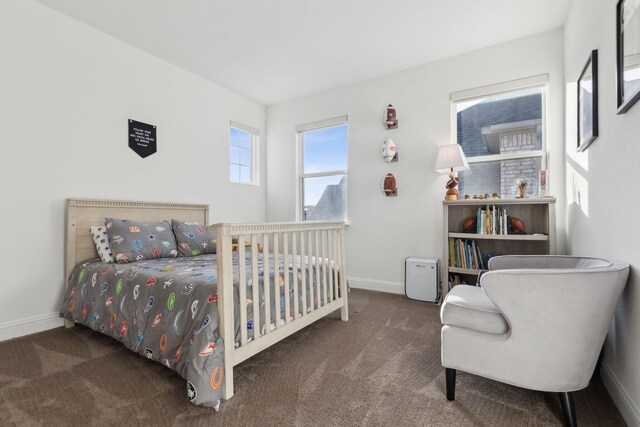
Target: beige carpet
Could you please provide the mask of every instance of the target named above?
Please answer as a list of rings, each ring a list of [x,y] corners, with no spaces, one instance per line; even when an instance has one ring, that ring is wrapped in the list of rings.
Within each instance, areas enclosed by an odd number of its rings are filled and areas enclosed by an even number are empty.
[[[458,374],[456,402],[447,402],[444,395],[444,372],[440,365],[440,335],[439,306],[409,300],[401,296],[357,290],[351,290],[350,322],[341,322],[337,312],[243,363],[235,369],[236,395],[229,401],[223,401],[220,412],[192,405],[187,401],[185,380],[160,364],[148,361],[127,350],[118,342],[80,326],[67,330],[61,328],[0,343],[0,426],[50,425],[145,426],[185,425],[194,426],[454,426],[562,426],[561,410],[557,396],[521,389],[463,373]],[[582,426],[624,425],[623,420],[600,382],[596,380],[590,387],[575,395],[578,422]]]

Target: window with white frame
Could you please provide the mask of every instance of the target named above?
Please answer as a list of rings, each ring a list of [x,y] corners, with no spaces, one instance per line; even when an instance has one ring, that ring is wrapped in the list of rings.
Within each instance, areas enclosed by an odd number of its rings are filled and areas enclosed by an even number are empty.
[[[470,170],[459,173],[459,190],[461,194],[497,194],[504,198],[514,198],[517,194],[518,182],[527,181],[527,195],[532,196],[537,195],[537,188],[539,171],[546,169],[546,104],[548,75],[543,75],[451,94],[452,112],[452,142],[456,142],[461,146],[469,164]]]
[[[229,131],[230,151],[230,182],[234,183],[251,184],[258,185],[258,178],[257,169],[259,130],[235,122],[231,122]]]
[[[347,220],[347,186],[348,128],[346,115],[341,117],[303,125],[297,127],[298,141],[298,148],[300,156],[298,164],[299,176],[298,186],[300,217],[303,221]]]

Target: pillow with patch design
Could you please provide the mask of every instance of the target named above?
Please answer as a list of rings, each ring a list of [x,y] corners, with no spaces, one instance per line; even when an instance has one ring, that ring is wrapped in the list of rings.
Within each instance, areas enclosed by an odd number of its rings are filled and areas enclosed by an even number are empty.
[[[216,227],[199,225],[192,222],[184,222],[172,219],[172,228],[176,239],[179,256],[186,257],[204,254],[212,254],[216,253]]]
[[[122,219],[106,218],[105,221],[108,236],[108,240],[117,263],[125,263],[157,258],[174,258],[178,255],[176,241],[169,222],[165,221],[154,223],[144,223]]]
[[[115,261],[112,250],[111,250],[108,239],[107,230],[105,226],[100,227],[96,226],[90,226],[90,234],[94,242],[97,251],[103,263],[114,263]]]

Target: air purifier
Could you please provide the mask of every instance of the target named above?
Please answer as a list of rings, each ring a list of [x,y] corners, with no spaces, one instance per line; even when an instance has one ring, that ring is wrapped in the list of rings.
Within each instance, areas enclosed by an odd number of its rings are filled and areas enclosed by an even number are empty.
[[[405,294],[408,298],[421,301],[436,302],[438,295],[438,287],[440,274],[439,271],[439,262],[437,258],[428,258],[408,257],[405,262]]]

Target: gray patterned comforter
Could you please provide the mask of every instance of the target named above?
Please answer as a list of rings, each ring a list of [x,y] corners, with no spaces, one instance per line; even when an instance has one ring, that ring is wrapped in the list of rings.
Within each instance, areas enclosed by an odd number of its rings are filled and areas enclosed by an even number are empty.
[[[223,357],[223,342],[219,335],[216,276],[216,255],[205,255],[194,257],[148,260],[127,264],[111,264],[93,260],[79,264],[70,275],[66,294],[59,315],[117,339],[130,349],[148,358],[159,362],[174,370],[187,380],[187,394],[192,403],[218,408],[222,393]],[[248,337],[252,337],[253,329],[252,288],[249,255],[247,253],[247,300],[243,304],[247,312]],[[238,266],[237,253],[234,253],[234,306],[236,342],[239,341],[239,319]],[[284,290],[281,271],[274,281],[273,263],[270,262],[271,308],[275,300],[274,284],[278,283],[282,319],[284,317]],[[264,307],[262,254],[259,260],[260,325],[264,325]],[[311,289],[315,289],[315,274],[307,274],[306,284],[312,283]],[[313,293],[307,289],[307,306]],[[271,324],[275,316],[272,309]]]

